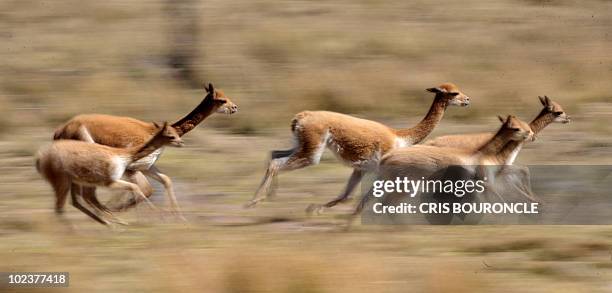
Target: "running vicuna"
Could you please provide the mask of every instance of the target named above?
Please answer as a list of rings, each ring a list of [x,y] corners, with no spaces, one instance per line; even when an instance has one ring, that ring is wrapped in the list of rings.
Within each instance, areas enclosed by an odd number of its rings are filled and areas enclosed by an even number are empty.
[[[516,159],[523,146],[524,142],[513,141],[504,146],[502,156],[506,158],[504,163],[506,166],[499,171],[496,177],[503,177],[506,185],[503,187],[504,193],[511,197],[522,196],[532,201],[539,201],[531,189],[530,172],[528,167],[513,165]],[[538,97],[543,107],[539,114],[531,121],[529,125],[536,136],[547,126],[552,123],[561,123],[565,124],[571,121],[570,117],[559,104],[553,101],[548,96]],[[475,134],[454,135],[442,136],[422,143],[426,145],[445,147],[453,147],[471,150],[477,149],[492,137],[493,133],[473,133]]]
[[[374,121],[362,119],[339,113],[323,111],[306,111],[297,114],[291,122],[291,129],[296,143],[294,149],[271,151],[271,158],[265,175],[259,187],[254,196],[247,206],[252,206],[265,199],[272,182],[279,171],[288,171],[302,168],[312,165],[318,164],[321,156],[326,147],[332,151],[339,159],[353,168],[353,172],[344,190],[338,197],[322,206],[309,206],[310,211],[333,206],[340,202],[345,201],[362,178],[366,171],[377,164],[379,158],[392,149],[410,146],[419,143],[430,134],[443,117],[444,113],[449,105],[468,106],[470,98],[460,91],[454,84],[447,83],[426,90],[435,93],[435,98],[426,116],[415,127],[403,129],[395,129]]]
[[[477,168],[481,166],[493,166],[502,165],[507,159],[508,153],[503,151],[507,144],[513,142],[520,142],[534,138],[534,134],[529,125],[514,116],[510,115],[506,118],[498,117],[502,123],[501,128],[492,136],[488,140],[485,144],[474,150],[470,150],[457,148],[420,145],[409,148],[396,149],[383,156],[379,164],[377,177],[384,180],[393,179],[397,177],[406,177],[412,179],[426,178],[440,171],[453,166],[462,166],[475,169],[470,172],[478,172]],[[354,213],[356,215],[360,213],[371,195],[367,193],[364,194]],[[487,173],[482,172],[478,175],[485,177]],[[485,171],[491,171],[487,167]]]
[[[57,129],[53,139],[69,139],[87,141],[118,148],[126,148],[141,144],[149,139],[157,131],[154,124],[127,117],[123,117],[95,114],[86,114],[76,116]],[[193,129],[206,118],[214,113],[234,114],[239,108],[220,90],[215,88],[210,83],[206,89],[207,94],[200,104],[187,115],[172,124],[178,135],[182,136]],[[175,212],[179,212],[173,192],[172,182],[168,176],[162,173],[154,165],[162,152],[162,147],[149,155],[128,166],[125,176],[127,181],[138,184],[147,198],[153,191],[150,184],[143,174],[163,184],[167,194],[173,200]],[[108,210],[106,206],[102,205],[95,196],[95,187],[80,187],[74,184],[71,189],[72,193],[82,194],[85,201],[103,210]],[[132,198],[127,202],[111,209],[114,211],[123,210],[135,205],[139,199]]]
[[[474,150],[479,148],[492,138],[495,133],[473,133],[475,134],[450,135],[438,137],[424,142],[423,145],[443,147],[455,147],[470,150]],[[540,113],[528,124],[534,133],[536,135],[547,126],[553,122],[566,124],[570,122],[570,118],[560,105],[551,100],[548,96],[539,97],[540,102],[544,106]],[[510,143],[505,147],[505,151],[510,152],[505,163],[507,165],[512,165],[521,149],[524,142],[515,141]]]
[[[50,184],[54,188],[56,200],[55,209],[57,214],[62,214],[67,194],[72,184],[91,187],[99,186],[131,192],[135,196],[145,199],[153,207],[141,190],[138,185],[121,179],[129,165],[136,161],[148,156],[165,145],[182,146],[183,143],[177,131],[166,122],[163,126],[154,125],[156,132],[148,141],[132,147],[124,148],[116,148],[94,143],[72,140],[56,140],[49,146],[41,148],[37,154],[36,165],[37,170]],[[72,192],[71,199],[74,206],[95,220],[105,225],[109,222],[81,205],[76,194]],[[94,211],[105,213],[112,217],[111,221],[115,220],[111,213],[93,206]]]

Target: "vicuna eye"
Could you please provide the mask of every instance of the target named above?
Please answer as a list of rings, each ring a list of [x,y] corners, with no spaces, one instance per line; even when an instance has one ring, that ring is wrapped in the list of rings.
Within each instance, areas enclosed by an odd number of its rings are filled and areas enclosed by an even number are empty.
[[[563,112],[556,111],[558,112],[554,112],[554,115],[559,116],[563,114]]]
[[[518,128],[511,128],[511,130],[516,131],[520,131],[520,129]]]

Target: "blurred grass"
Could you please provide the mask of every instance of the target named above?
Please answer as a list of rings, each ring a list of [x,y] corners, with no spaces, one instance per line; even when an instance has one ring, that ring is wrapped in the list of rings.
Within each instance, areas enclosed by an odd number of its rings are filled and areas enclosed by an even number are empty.
[[[127,220],[131,226],[108,229],[94,222],[68,204],[63,220],[54,215],[51,189],[36,174],[27,152],[48,139],[49,130],[33,128],[25,141],[3,141],[0,154],[0,184],[3,196],[0,209],[0,271],[70,271],[72,284],[68,291],[80,292],[133,291],[163,292],[179,290],[185,292],[405,292],[406,288],[421,292],[483,292],[517,290],[528,292],[604,292],[612,272],[609,267],[612,229],[608,226],[368,226],[356,225],[348,232],[343,229],[353,203],[341,205],[319,216],[307,217],[303,210],[311,203],[321,203],[338,194],[350,172],[327,155],[318,166],[281,175],[278,195],[254,209],[241,208],[261,179],[267,149],[275,145],[286,133],[261,136],[230,135],[220,131],[203,128],[186,137],[188,147],[180,149],[167,148],[158,166],[173,177],[179,202],[191,222],[185,226],[169,215],[162,217],[144,205],[118,216]],[[157,194],[152,198],[157,206],[168,206],[160,187],[156,184]],[[103,199],[109,198],[109,191],[99,190]]]
[[[187,44],[199,51],[192,67],[208,81],[213,81],[241,105],[241,118],[224,120],[211,119],[210,124],[229,129],[235,133],[253,133],[269,127],[287,124],[293,113],[306,109],[326,109],[376,117],[419,117],[425,112],[431,98],[423,89],[447,81],[454,81],[475,100],[471,111],[452,110],[448,116],[468,122],[476,117],[488,117],[499,111],[532,112],[536,95],[548,94],[569,108],[588,102],[610,100],[610,84],[602,81],[612,79],[611,39],[608,32],[610,21],[610,3],[605,1],[470,1],[459,3],[448,1],[393,1],[383,4],[370,1],[342,1],[336,2],[268,1],[194,1],[192,9],[198,11],[201,43]],[[167,55],[173,47],[168,31],[173,20],[166,13],[164,1],[142,1],[129,3],[61,0],[50,2],[26,1],[5,1],[1,2],[3,31],[1,56],[4,61],[0,91],[7,109],[39,106],[38,115],[22,122],[29,125],[53,125],[79,112],[103,112],[148,118],[172,120],[189,111],[203,94],[201,90],[186,89],[183,83],[173,81],[174,71],[167,67]]]
[[[278,197],[253,210],[241,209],[260,181],[269,150],[290,147],[289,121],[297,111],[321,109],[344,112],[402,127],[415,124],[425,113],[433,97],[423,89],[451,80],[474,99],[469,109],[451,108],[433,135],[491,130],[499,126],[495,114],[514,113],[528,120],[541,109],[535,96],[548,95],[562,104],[574,120],[570,125],[551,125],[536,142],[526,145],[518,161],[531,164],[610,163],[612,126],[606,122],[612,112],[612,39],[608,32],[612,22],[612,3],[608,1],[530,0],[458,1],[244,1],[192,1],[201,33],[198,43],[176,44],[169,27],[180,20],[167,15],[168,1],[9,0],[0,2],[0,189],[0,271],[71,271],[71,291],[228,292],[398,292],[413,291],[458,292],[520,291],[529,292],[604,292],[610,287],[610,248],[612,233],[609,226],[356,227],[351,233],[342,231],[350,203],[313,219],[303,213],[307,204],[329,200],[339,192],[351,172],[327,153],[319,166],[281,175]],[[241,108],[235,116],[214,115],[186,137],[188,148],[166,150],[158,166],[175,180],[177,194],[192,223],[187,227],[142,208],[121,215],[133,225],[118,231],[103,228],[69,206],[63,223],[53,214],[51,190],[34,171],[32,156],[41,144],[49,143],[54,127],[76,114],[90,112],[126,115],[149,121],[176,120],[197,105],[205,93],[176,80],[176,70],[168,67],[168,55],[176,45],[191,46],[197,53],[192,65],[197,75],[223,89]],[[154,196],[156,204],[163,205],[162,194]]]

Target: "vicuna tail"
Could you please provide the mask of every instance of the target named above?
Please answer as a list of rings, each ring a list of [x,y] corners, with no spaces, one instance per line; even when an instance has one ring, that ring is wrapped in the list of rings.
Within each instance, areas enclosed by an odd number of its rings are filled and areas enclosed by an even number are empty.
[[[69,139],[68,138],[66,134],[66,129],[68,124],[67,123],[56,129],[56,130],[54,133],[53,140],[65,139]]]

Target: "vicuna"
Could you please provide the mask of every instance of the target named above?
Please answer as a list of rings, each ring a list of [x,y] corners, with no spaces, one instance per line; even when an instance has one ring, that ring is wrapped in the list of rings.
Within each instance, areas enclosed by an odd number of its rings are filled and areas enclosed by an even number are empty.
[[[297,114],[291,123],[291,128],[296,144],[294,148],[287,150],[276,150],[271,152],[271,158],[264,177],[254,196],[247,206],[252,206],[265,199],[271,184],[278,172],[298,169],[317,164],[325,148],[329,149],[343,162],[353,168],[353,172],[344,190],[338,197],[322,206],[312,206],[308,209],[312,211],[325,207],[331,207],[347,199],[356,186],[361,180],[365,172],[377,163],[380,157],[393,149],[411,146],[420,142],[428,136],[440,121],[449,105],[469,106],[469,97],[462,93],[454,84],[446,83],[437,87],[426,89],[435,94],[434,100],[425,118],[414,127],[403,129],[395,129],[374,121],[362,119],[339,113],[324,111],[306,111]]]
[[[127,117],[95,114],[86,114],[76,116],[57,129],[54,136],[54,140],[67,139],[87,141],[118,148],[126,148],[141,144],[149,139],[156,133],[157,129],[154,124]],[[214,113],[234,114],[239,108],[220,90],[216,89],[210,83],[206,89],[207,94],[200,104],[188,114],[171,125],[176,131],[178,135],[182,136],[193,129],[206,118]],[[138,184],[145,196],[149,197],[153,191],[150,184],[143,174],[163,184],[175,212],[179,212],[173,191],[171,178],[164,174],[154,165],[162,153],[162,148],[131,164],[127,168],[125,175],[127,181]],[[82,195],[85,200],[98,208],[108,211],[110,210],[98,201],[95,195],[95,187],[84,187],[82,189]],[[111,208],[112,211],[123,210],[135,205],[140,198],[131,198],[128,202]],[[73,193],[81,194],[81,186],[73,185],[71,189]]]
[[[476,169],[483,166],[494,166],[503,165],[507,158],[507,153],[503,151],[506,144],[533,139],[534,134],[528,124],[511,115],[505,118],[499,117],[502,124],[501,128],[492,136],[488,140],[485,144],[474,150],[470,150],[457,148],[420,145],[409,148],[397,149],[390,152],[381,159],[377,177],[383,180],[399,176],[419,179],[428,177],[447,168],[457,166],[474,169],[469,171],[475,173],[481,171]],[[353,214],[356,215],[360,213],[370,198],[370,193],[365,193]],[[487,173],[481,172],[478,176],[485,177]]]
[[[565,124],[571,122],[570,117],[559,104],[553,101],[548,96],[539,97],[540,102],[544,106],[540,112],[529,124],[530,127],[534,133],[536,135],[547,126],[553,122]],[[475,134],[450,135],[438,137],[424,142],[423,145],[443,147],[452,147],[470,150],[474,150],[479,148],[492,138],[495,133],[473,133]],[[512,165],[516,159],[518,154],[522,148],[523,142],[514,141],[505,147],[505,151],[510,153],[504,163],[507,165]]]
[[[530,171],[528,167],[524,166],[515,166],[514,163],[519,153],[522,149],[524,142],[517,141],[513,141],[504,146],[502,152],[502,156],[506,158],[504,163],[506,166],[499,171],[495,178],[503,178],[506,185],[503,187],[504,193],[510,197],[522,196],[532,201],[539,201],[531,189]],[[543,107],[539,114],[528,124],[536,136],[547,126],[552,123],[561,123],[566,124],[571,121],[570,117],[559,104],[551,100],[548,96],[538,97]],[[474,150],[480,147],[488,141],[494,134],[492,133],[473,133],[475,134],[451,135],[438,137],[423,143],[425,145],[444,147],[454,147],[469,150]]]
[[[89,187],[94,187],[98,186],[131,192],[135,196],[145,199],[151,204],[141,190],[138,185],[121,179],[130,164],[151,154],[165,145],[182,146],[183,143],[177,131],[166,122],[162,127],[155,124],[157,131],[149,140],[141,144],[126,148],[118,148],[87,142],[72,140],[56,140],[50,146],[42,148],[37,154],[36,167],[39,173],[48,181],[55,191],[56,202],[55,207],[56,213],[61,214],[66,200],[67,194],[73,184]],[[73,206],[77,208],[95,220],[105,225],[109,223],[79,203],[77,194],[73,192],[71,196]],[[104,212],[112,217],[109,211],[97,210]],[[98,209],[94,205],[94,210]]]

